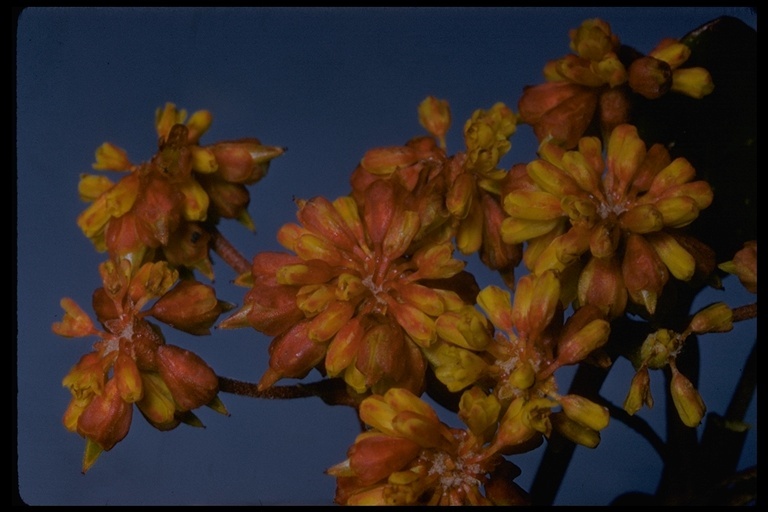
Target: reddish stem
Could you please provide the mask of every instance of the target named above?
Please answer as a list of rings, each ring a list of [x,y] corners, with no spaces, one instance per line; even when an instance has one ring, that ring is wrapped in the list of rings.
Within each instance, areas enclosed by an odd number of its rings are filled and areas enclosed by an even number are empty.
[[[326,403],[330,405],[343,405],[357,408],[362,398],[355,397],[349,394],[346,385],[342,379],[328,379],[306,384],[298,384],[290,386],[274,386],[261,390],[255,384],[219,376],[219,390],[228,393],[255,398],[270,399],[289,399],[313,397],[319,397]]]
[[[251,262],[242,255],[216,228],[211,233],[212,237],[211,242],[213,251],[221,257],[223,261],[231,267],[238,275],[246,273],[251,270]]]

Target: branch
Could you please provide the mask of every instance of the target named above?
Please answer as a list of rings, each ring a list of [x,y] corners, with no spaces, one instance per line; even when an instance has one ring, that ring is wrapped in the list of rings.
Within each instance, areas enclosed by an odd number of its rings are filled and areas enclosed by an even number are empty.
[[[261,390],[255,384],[219,376],[219,390],[226,393],[255,398],[268,399],[291,399],[313,397],[318,397],[329,405],[342,405],[357,408],[362,398],[350,395],[344,381],[340,379],[326,379],[311,383],[286,386],[274,386]]]

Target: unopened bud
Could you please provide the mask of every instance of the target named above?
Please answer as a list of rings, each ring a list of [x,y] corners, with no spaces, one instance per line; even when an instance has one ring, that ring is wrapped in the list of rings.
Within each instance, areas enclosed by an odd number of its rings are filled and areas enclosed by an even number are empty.
[[[650,56],[646,56],[635,60],[629,67],[629,85],[634,91],[648,99],[656,99],[662,96],[668,92],[672,86],[672,69],[668,63]]]
[[[130,427],[133,409],[132,405],[122,400],[118,388],[117,382],[113,379],[108,381],[102,394],[94,396],[90,403],[83,411],[78,420],[78,433],[97,443],[105,451],[109,450],[126,436]]]
[[[174,400],[182,411],[191,410],[211,402],[218,392],[218,378],[212,369],[197,355],[189,351],[173,345],[164,345],[157,348],[157,362],[160,375],[167,386]]]
[[[670,385],[670,390],[673,401],[680,418],[685,425],[693,428],[698,426],[703,418],[706,411],[706,407],[700,394],[694,387],[690,380],[674,367],[672,369],[672,377]]]
[[[191,334],[201,335],[210,333],[210,328],[222,313],[231,310],[233,305],[217,299],[213,288],[197,281],[184,279],[178,282],[176,286],[159,299],[150,310],[150,314],[159,320],[175,328]]]
[[[689,325],[688,329],[692,332],[699,334],[714,332],[727,332],[733,329],[733,311],[728,305],[722,302],[718,302],[707,307],[695,314]]]
[[[565,437],[573,442],[589,448],[595,448],[599,445],[601,438],[598,432],[575,421],[570,419],[565,413],[561,412],[551,414],[550,418],[553,428]]]
[[[599,431],[608,426],[610,417],[608,409],[585,398],[579,395],[569,394],[560,397],[559,401],[565,414],[571,419],[584,426],[596,431]]]
[[[258,139],[248,138],[229,142],[220,142],[212,146],[218,165],[218,173],[225,180],[232,183],[251,184],[261,180],[267,173],[271,160],[283,154],[286,149],[279,147],[262,145]]]

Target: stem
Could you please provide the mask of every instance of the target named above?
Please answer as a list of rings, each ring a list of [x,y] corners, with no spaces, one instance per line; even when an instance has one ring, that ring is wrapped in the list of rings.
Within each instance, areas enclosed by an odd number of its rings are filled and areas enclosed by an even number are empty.
[[[219,376],[219,390],[226,393],[255,398],[270,399],[291,399],[313,397],[318,397],[329,405],[343,405],[357,408],[361,400],[356,397],[350,395],[343,380],[339,379],[326,379],[312,383],[287,386],[274,386],[260,390],[257,384],[246,382]]]
[[[221,257],[223,261],[233,269],[238,275],[246,273],[251,270],[251,262],[240,253],[224,236],[218,229],[212,227],[211,234],[212,237],[211,242],[213,251]]]
[[[737,322],[742,321],[758,317],[757,316],[757,303],[752,303],[754,304],[750,304],[732,309],[733,315],[732,322]]]

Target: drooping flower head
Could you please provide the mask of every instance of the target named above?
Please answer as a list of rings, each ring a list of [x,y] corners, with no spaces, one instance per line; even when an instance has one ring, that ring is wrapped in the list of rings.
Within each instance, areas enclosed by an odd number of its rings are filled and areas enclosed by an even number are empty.
[[[608,142],[605,161],[599,139],[592,137],[581,138],[577,150],[566,151],[554,144],[546,142],[540,146],[538,159],[528,164],[524,173],[517,173],[517,182],[502,199],[508,217],[502,222],[502,236],[507,243],[527,242],[523,262],[537,275],[551,268],[571,277],[576,286],[563,285],[565,289],[575,291],[579,304],[594,304],[611,318],[623,313],[628,299],[654,314],[658,296],[671,275],[682,281],[689,281],[701,267],[713,269],[714,263],[704,247],[688,242],[681,230],[697,218],[700,211],[711,204],[713,196],[712,188],[704,181],[695,181],[695,168],[683,157],[672,160],[667,150],[658,143],[648,150],[632,125],[620,125],[614,129]]]
[[[159,143],[158,152],[148,161],[138,165],[132,164],[123,150],[109,143],[103,144],[96,152],[95,170],[130,172],[115,183],[103,175],[82,175],[79,187],[80,197],[91,204],[78,218],[78,226],[100,251],[107,250],[112,258],[127,257],[137,268],[144,262],[160,257],[173,265],[196,269],[212,279],[213,275],[209,253],[211,237],[210,228],[221,218],[234,218],[253,229],[253,224],[247,212],[249,196],[246,186],[260,180],[266,174],[271,160],[283,153],[283,148],[262,145],[258,139],[251,138],[200,146],[199,139],[211,125],[211,115],[206,111],[197,111],[185,122],[188,113],[169,103],[162,109],[157,109],[155,122]]]
[[[178,272],[170,268],[166,262],[147,263],[134,271],[130,261],[124,260],[109,260],[100,266],[104,285],[93,293],[93,307],[102,329],[98,329],[86,313],[71,299],[66,298],[61,301],[65,314],[62,320],[53,325],[53,332],[66,337],[98,336],[93,351],[82,357],[63,380],[63,385],[71,390],[72,398],[63,419],[65,427],[87,439],[82,471],[87,471],[102,451],[109,450],[126,436],[131,424],[134,403],[150,424],[161,430],[173,429],[182,422],[198,426],[203,425],[191,411],[205,405],[225,414],[226,410],[218,399],[218,378],[210,367],[197,355],[178,346],[167,344],[159,328],[146,319],[150,316],[180,330],[194,334],[206,334],[221,313],[233,306],[218,300],[210,286],[191,280],[178,280]],[[144,308],[153,299],[153,305]]]
[[[383,390],[396,386],[422,393],[427,361],[423,352],[438,343],[437,318],[446,311],[460,308],[473,302],[478,288],[474,279],[464,271],[465,263],[454,258],[452,245],[448,242],[412,244],[422,230],[422,212],[408,209],[409,191],[393,180],[375,180],[363,192],[364,200],[361,206],[353,196],[342,196],[332,202],[322,197],[297,201],[299,223],[285,224],[278,233],[278,241],[291,252],[263,252],[254,257],[252,269],[253,287],[246,295],[243,307],[220,324],[221,328],[251,327],[275,338],[270,345],[270,367],[258,383],[263,389],[282,378],[303,378],[316,366],[329,375],[342,377],[355,392]]]

